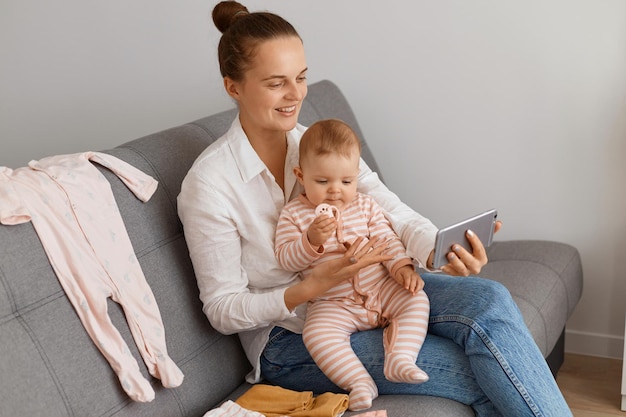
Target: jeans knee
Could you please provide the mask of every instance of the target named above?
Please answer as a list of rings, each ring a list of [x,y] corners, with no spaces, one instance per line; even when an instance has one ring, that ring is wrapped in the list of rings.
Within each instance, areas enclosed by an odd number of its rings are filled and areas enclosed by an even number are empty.
[[[443,275],[424,275],[423,278],[426,284],[424,289],[430,299],[431,311],[430,322],[434,323],[440,320],[446,321],[451,317],[464,317],[469,320],[486,321],[505,319],[517,320],[520,314],[516,304],[507,288],[502,284],[496,281],[478,277],[472,277],[462,278]]]
[[[497,281],[489,279],[483,278],[474,278],[476,287],[479,292],[483,294],[486,298],[497,299],[510,299],[511,295],[507,287],[501,283]]]
[[[497,281],[481,278],[474,278],[475,281],[474,286],[476,296],[482,298],[482,303],[485,307],[484,314],[491,314],[497,317],[503,317],[512,318],[516,317],[519,312],[517,305],[513,299],[511,294],[507,287]]]

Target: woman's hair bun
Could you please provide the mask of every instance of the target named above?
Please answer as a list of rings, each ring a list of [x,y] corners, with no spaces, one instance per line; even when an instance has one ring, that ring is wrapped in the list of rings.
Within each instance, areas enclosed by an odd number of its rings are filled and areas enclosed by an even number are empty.
[[[223,33],[228,29],[235,19],[249,13],[246,7],[236,1],[230,0],[222,1],[213,8],[212,14],[212,18],[215,25],[220,32]]]

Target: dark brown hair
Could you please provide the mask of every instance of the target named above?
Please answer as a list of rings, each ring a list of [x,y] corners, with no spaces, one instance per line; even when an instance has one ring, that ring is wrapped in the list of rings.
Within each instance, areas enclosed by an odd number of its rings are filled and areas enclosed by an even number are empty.
[[[256,12],[250,13],[246,7],[236,1],[222,1],[215,6],[212,13],[212,18],[215,25],[222,34],[218,47],[218,57],[221,75],[230,78],[235,81],[242,81],[245,73],[251,66],[258,45],[265,41],[278,38],[294,36],[301,39],[294,27],[283,18],[275,14],[267,12]]]
[[[348,124],[338,119],[325,119],[313,123],[304,133],[301,139],[299,147],[299,156],[301,163],[306,156],[311,155],[311,156],[326,155],[336,153],[346,157],[350,157],[356,148],[360,156],[361,150],[361,144],[356,134]]]

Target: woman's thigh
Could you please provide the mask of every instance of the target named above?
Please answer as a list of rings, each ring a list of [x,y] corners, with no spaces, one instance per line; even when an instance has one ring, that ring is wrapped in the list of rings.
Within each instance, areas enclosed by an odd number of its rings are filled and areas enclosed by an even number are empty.
[[[443,316],[455,316],[466,317],[471,319],[483,317],[487,313],[492,313],[496,311],[507,312],[514,311],[516,316],[519,312],[507,288],[498,282],[478,277],[456,277],[439,274],[426,273],[421,275],[425,283],[424,290],[429,298],[431,306],[430,313],[431,323],[435,322],[434,317]]]

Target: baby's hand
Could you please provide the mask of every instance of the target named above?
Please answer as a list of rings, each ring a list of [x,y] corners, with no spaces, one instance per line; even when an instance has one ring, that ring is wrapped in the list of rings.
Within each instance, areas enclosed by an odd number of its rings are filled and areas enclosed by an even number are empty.
[[[311,246],[318,248],[322,246],[332,235],[336,231],[337,223],[335,217],[330,217],[325,214],[322,214],[315,218],[307,231],[307,237]]]
[[[403,287],[414,295],[424,288],[424,283],[420,275],[417,273],[412,265],[407,265],[397,270],[394,279]]]

